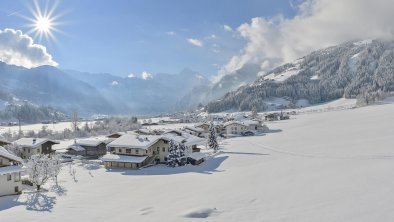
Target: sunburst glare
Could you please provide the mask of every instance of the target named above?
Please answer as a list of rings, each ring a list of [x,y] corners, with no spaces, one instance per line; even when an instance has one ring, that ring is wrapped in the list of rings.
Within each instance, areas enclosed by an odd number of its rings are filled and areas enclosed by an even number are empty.
[[[27,32],[34,35],[34,37],[40,41],[44,38],[47,40],[56,40],[54,33],[61,31],[57,28],[59,25],[59,18],[62,16],[59,13],[55,14],[56,9],[59,2],[53,2],[50,7],[47,0],[44,8],[37,2],[39,1],[34,1],[34,6],[30,10],[32,14],[32,17],[24,17],[31,23],[27,25],[31,29]]]

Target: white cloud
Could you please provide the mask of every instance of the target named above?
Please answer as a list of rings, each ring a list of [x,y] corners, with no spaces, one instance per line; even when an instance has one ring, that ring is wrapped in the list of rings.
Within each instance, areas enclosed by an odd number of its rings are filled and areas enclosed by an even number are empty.
[[[203,42],[202,41],[197,39],[190,38],[186,40],[191,44],[196,46],[201,47],[203,46]]]
[[[223,29],[226,31],[231,32],[234,30],[228,25],[223,25]]]
[[[19,30],[9,29],[0,30],[0,61],[10,64],[21,66],[29,68],[45,65],[57,66],[58,65],[53,59],[51,55],[47,52],[46,47],[38,44],[34,44],[33,39],[29,36],[23,33]]]
[[[152,74],[145,71],[143,71],[141,75],[141,78],[145,80],[148,80],[153,78]]]
[[[114,80],[114,81],[111,82],[111,85],[114,86],[118,85],[119,83],[119,82]]]
[[[128,78],[135,78],[135,75],[132,73],[131,72],[128,76]]]
[[[172,36],[176,35],[176,33],[172,31],[168,31],[170,32],[166,32],[167,35]]]
[[[394,13],[391,12],[394,7],[394,1],[390,0],[377,0],[373,1],[367,0],[307,0],[296,6],[298,11],[296,16],[289,19],[279,15],[270,19],[259,17],[252,19],[250,23],[246,23],[239,26],[237,30],[243,38],[247,40],[247,44],[243,49],[240,54],[233,56],[230,60],[220,71],[218,76],[219,78],[240,68],[247,63],[256,63],[261,64],[263,69],[269,69],[284,62],[288,62],[303,56],[315,50],[353,40],[383,38],[392,38],[394,33]]]

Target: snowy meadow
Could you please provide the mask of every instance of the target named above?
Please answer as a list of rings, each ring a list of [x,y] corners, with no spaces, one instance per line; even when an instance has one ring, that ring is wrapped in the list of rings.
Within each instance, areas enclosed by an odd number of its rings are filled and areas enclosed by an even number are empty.
[[[52,181],[43,187],[46,191],[38,193],[25,190],[21,196],[0,197],[0,217],[2,222],[15,221],[109,221],[135,220],[140,221],[185,221],[357,221],[392,221],[394,217],[393,201],[394,181],[394,153],[392,145],[394,104],[384,104],[354,109],[298,115],[287,121],[273,122],[269,125],[272,131],[263,136],[233,138],[222,141],[219,154],[213,156],[201,165],[170,168],[163,165],[159,165],[138,170],[108,170],[93,164],[74,163],[70,166],[66,165],[60,174],[57,187]],[[76,172],[73,176],[72,169]]]

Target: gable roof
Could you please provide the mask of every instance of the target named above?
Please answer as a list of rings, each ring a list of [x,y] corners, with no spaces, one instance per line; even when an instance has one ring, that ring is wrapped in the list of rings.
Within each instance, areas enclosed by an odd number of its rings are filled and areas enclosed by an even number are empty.
[[[3,147],[0,146],[0,156],[1,156],[8,159],[18,162],[22,162],[22,159],[13,154],[8,151]]]
[[[0,143],[7,144],[11,144],[11,143],[3,139],[0,139]]]
[[[153,135],[137,135],[125,134],[111,142],[106,146],[111,147],[123,147],[132,148],[147,149],[155,143],[161,138],[161,136]]]
[[[81,139],[77,140],[75,144],[73,145],[88,146],[92,146],[94,147],[99,145],[100,144],[105,143],[105,140],[100,139],[96,138],[92,138],[88,139]]]
[[[51,140],[44,138],[22,138],[20,139],[15,141],[14,143],[19,147],[25,147],[36,148],[41,145],[47,142],[50,142],[54,144],[58,144],[60,143],[53,140]]]
[[[226,122],[224,125],[224,127],[228,127],[227,126],[235,124],[236,125],[247,126],[247,125],[241,122],[237,121],[228,121],[230,122]]]

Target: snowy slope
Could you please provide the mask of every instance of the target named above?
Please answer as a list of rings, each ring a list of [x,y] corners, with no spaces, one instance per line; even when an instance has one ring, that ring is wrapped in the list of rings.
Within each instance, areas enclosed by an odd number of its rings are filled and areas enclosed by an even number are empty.
[[[19,197],[0,197],[0,217],[2,222],[27,221],[76,221],[235,221],[285,221],[294,222],[317,221],[321,222],[344,221],[350,222],[394,221],[394,152],[393,148],[394,122],[394,104],[385,104],[355,109],[312,114],[298,115],[293,119],[269,124],[270,129],[276,129],[264,136],[258,137],[243,137],[226,140],[222,146],[222,153],[199,166],[189,166],[181,168],[151,167],[138,171],[94,169],[89,170],[77,165],[76,182],[70,177],[67,166],[63,171],[58,183],[63,187],[58,192],[50,191],[37,196],[31,193],[25,193]]]

